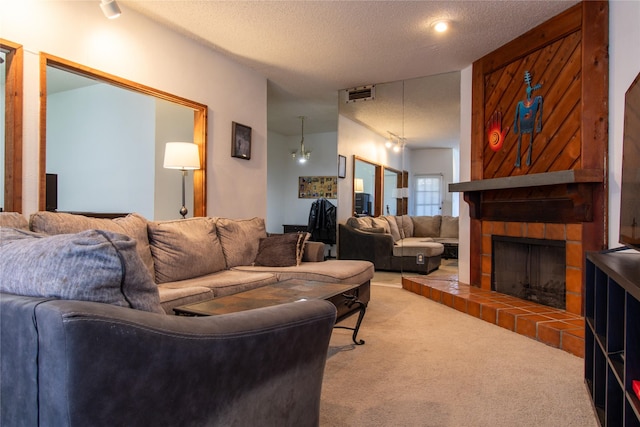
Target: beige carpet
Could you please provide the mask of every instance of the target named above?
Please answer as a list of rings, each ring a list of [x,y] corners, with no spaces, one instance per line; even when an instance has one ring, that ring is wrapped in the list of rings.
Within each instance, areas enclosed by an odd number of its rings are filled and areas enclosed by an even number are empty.
[[[331,341],[324,379],[321,406],[321,426],[492,426],[551,426],[595,427],[597,424],[583,380],[583,359],[464,314],[400,288],[399,274],[376,274],[377,284],[372,284],[372,297],[359,336],[367,342],[362,346],[352,345],[350,331],[335,328]],[[345,324],[353,324],[353,318],[345,320]]]

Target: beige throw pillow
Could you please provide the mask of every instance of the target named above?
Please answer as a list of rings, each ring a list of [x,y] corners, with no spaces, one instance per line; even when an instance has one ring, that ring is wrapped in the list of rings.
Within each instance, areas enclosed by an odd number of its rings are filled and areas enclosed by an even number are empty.
[[[384,231],[384,233],[389,234],[390,232],[390,227],[388,221],[383,217],[374,217],[376,218],[372,218],[373,227],[376,228],[382,228]]]
[[[155,277],[157,284],[194,278],[226,269],[226,264],[222,248],[217,236],[215,220],[211,218],[199,217],[172,221],[148,222],[150,244],[155,262]]]
[[[258,252],[260,240],[267,237],[265,226],[264,219],[255,217],[257,218],[238,220],[233,219],[219,218],[216,223],[218,235],[226,261],[227,268],[231,268],[237,266],[247,266],[253,264]]]
[[[406,238],[413,237],[414,233],[414,228],[412,218],[408,215],[396,216],[396,221],[398,225],[401,237],[402,238]]]

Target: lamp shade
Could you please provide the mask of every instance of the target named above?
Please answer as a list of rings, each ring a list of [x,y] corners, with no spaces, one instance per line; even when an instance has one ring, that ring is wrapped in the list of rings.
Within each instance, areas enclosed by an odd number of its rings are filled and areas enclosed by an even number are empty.
[[[163,168],[173,169],[190,170],[200,169],[200,163],[198,146],[196,144],[187,142],[170,142],[166,143]]]
[[[357,178],[355,179],[354,180],[354,192],[360,192],[358,193],[364,192],[364,183],[363,179]]]

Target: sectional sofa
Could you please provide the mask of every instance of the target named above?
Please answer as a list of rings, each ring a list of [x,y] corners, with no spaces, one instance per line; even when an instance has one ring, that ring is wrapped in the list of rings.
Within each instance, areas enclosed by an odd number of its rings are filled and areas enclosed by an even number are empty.
[[[339,224],[339,249],[338,258],[344,260],[368,260],[374,264],[376,270],[402,271],[427,274],[439,268],[442,258],[457,258],[458,238],[458,217],[444,216],[411,216],[407,215],[397,216],[388,215],[379,217],[351,217],[343,224]]]
[[[373,264],[361,261],[319,261],[319,249],[299,235],[267,236],[262,219],[235,220],[214,218],[153,222],[135,214],[113,220],[44,212],[33,214],[29,222],[19,214],[0,213],[0,346],[3,352],[0,361],[0,425],[110,426],[115,425],[253,425],[318,426],[321,385],[329,340],[336,317],[336,308],[329,302],[318,300],[303,301],[225,315],[206,317],[169,316],[175,306],[244,290],[291,278],[368,284],[373,274]],[[369,300],[368,285],[358,297],[364,302]]]

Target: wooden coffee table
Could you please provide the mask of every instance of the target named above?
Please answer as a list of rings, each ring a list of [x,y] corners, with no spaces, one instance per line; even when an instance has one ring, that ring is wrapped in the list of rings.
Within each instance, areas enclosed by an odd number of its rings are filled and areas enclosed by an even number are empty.
[[[358,345],[364,344],[364,340],[357,340],[357,335],[366,311],[367,303],[360,300],[361,288],[368,286],[368,282],[362,285],[318,282],[292,279],[283,281],[246,291],[201,302],[180,306],[173,309],[177,315],[196,316],[208,316],[225,314],[277,305],[285,303],[314,299],[323,299],[333,303],[337,310],[336,324],[358,312],[358,317],[355,327],[334,326],[338,328],[353,330],[352,340]]]

